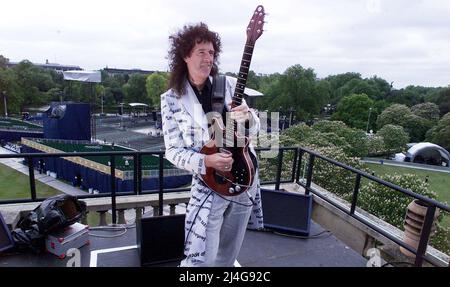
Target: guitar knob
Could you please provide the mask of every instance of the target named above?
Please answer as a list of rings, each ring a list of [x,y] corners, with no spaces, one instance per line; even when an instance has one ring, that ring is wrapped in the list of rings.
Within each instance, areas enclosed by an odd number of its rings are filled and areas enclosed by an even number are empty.
[[[232,194],[235,192],[234,188],[230,187],[229,189],[229,193]]]
[[[236,192],[240,192],[241,191],[241,187],[240,186],[236,186],[235,189]]]

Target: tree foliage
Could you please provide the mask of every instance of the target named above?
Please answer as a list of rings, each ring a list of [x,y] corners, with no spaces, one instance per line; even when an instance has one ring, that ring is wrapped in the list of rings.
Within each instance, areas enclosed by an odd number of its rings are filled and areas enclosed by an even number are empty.
[[[449,151],[450,151],[450,112],[446,114],[439,120],[438,124],[429,130],[426,135],[426,140],[441,146]]]
[[[411,115],[411,111],[410,110],[406,105],[394,104],[387,108],[378,116],[377,121],[377,128],[380,129],[384,126],[388,124],[396,125],[401,126],[405,126],[405,124],[407,120],[407,116]]]
[[[155,107],[159,107],[160,105],[160,96],[167,90],[168,84],[168,79],[166,75],[162,73],[152,73],[152,74],[148,76],[146,80],[147,102],[151,105]]]
[[[439,106],[440,114],[442,116],[449,112],[450,112],[450,87],[446,87],[448,88],[441,89],[438,94],[436,98],[435,103]]]
[[[335,112],[332,117],[333,120],[338,120],[342,121],[350,127],[359,129],[367,131],[368,127],[369,117],[369,112],[372,117],[376,117],[376,113],[372,114],[372,108],[375,102],[369,98],[366,94],[352,94],[352,95],[344,97],[339,103]]]
[[[124,100],[129,103],[136,102],[141,103],[145,103],[147,99],[146,81],[146,77],[145,75],[137,74],[132,74],[129,79],[127,83],[123,85],[124,96]]]
[[[427,120],[434,121],[438,121],[440,116],[439,114],[440,112],[439,107],[437,104],[429,102],[425,102],[425,103],[418,104],[411,107],[411,110],[414,115],[418,116]]]
[[[383,138],[384,144],[388,152],[392,153],[399,152],[403,151],[406,147],[409,140],[408,134],[404,131],[403,127],[389,124],[384,126],[379,130],[377,134]]]

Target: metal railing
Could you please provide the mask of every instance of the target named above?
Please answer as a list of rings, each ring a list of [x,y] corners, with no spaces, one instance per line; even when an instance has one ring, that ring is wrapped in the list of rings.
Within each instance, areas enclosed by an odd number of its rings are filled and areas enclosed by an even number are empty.
[[[304,148],[292,147],[280,147],[278,150],[275,180],[271,181],[262,181],[261,184],[275,184],[275,189],[279,189],[281,183],[290,183],[295,182],[305,188],[305,194],[312,193],[319,197],[340,210],[416,255],[415,266],[422,266],[423,260],[427,260],[425,254],[431,232],[434,214],[437,208],[450,213],[450,207],[437,201],[418,194],[349,166]],[[159,204],[159,215],[163,215],[163,193],[189,191],[191,188],[164,188],[164,175],[163,171],[164,161],[164,151],[118,151],[116,152],[86,152],[64,153],[38,153],[6,154],[0,155],[0,159],[11,158],[25,158],[28,165],[30,190],[30,199],[0,200],[0,204],[32,202],[41,201],[46,198],[37,198],[36,191],[33,158],[40,158],[98,156],[110,156],[110,180],[111,192],[99,194],[76,196],[80,199],[102,197],[111,197],[112,222],[116,223],[116,196],[148,194],[158,192]],[[429,206],[428,208],[422,230],[418,249],[416,250],[394,236],[355,213],[362,177],[378,183],[411,197],[418,199]],[[356,174],[350,210],[347,210],[325,196],[318,191],[311,187],[315,157]],[[116,167],[115,156],[133,156],[134,164],[134,192],[116,192],[116,182],[115,171]],[[159,156],[159,184],[157,190],[142,191],[142,157],[147,155]],[[289,179],[281,179],[284,151],[294,151],[292,170]],[[310,154],[306,175],[306,182],[300,180],[300,171],[304,154]],[[268,148],[255,148],[257,152],[271,150]]]
[[[305,188],[305,194],[312,193],[342,211],[399,245],[416,255],[414,264],[419,267],[423,265],[423,260],[427,259],[425,255],[430,235],[436,207],[450,213],[450,207],[442,203],[413,192],[364,172],[342,163],[326,157],[308,149],[304,148],[299,148],[299,152],[298,165],[296,177],[296,183]],[[362,177],[390,188],[405,195],[419,200],[428,206],[417,250],[400,240],[396,237],[368,221],[364,218],[355,213]],[[356,179],[354,185],[351,203],[350,210],[344,208],[329,199],[320,192],[311,187],[315,160],[317,158],[356,174]],[[308,165],[306,175],[306,182],[300,181],[300,169],[303,157],[305,153],[309,154]]]

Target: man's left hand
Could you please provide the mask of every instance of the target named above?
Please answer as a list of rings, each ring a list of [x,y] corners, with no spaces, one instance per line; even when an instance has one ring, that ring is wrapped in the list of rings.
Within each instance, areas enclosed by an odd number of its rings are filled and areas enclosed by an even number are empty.
[[[241,105],[238,106],[231,109],[230,117],[239,123],[243,123],[250,119],[251,114],[248,106],[244,100]],[[229,105],[230,109],[231,107],[231,102]]]

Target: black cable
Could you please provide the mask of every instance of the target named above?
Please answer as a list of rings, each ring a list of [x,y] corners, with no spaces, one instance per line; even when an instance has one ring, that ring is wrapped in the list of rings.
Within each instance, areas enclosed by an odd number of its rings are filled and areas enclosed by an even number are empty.
[[[185,244],[186,246],[186,243],[191,231],[197,217],[201,209],[206,201],[212,193],[213,192],[211,189],[210,191],[204,200],[199,207],[199,208],[193,220],[192,221],[191,225],[187,234],[185,238],[184,246]]]
[[[291,234],[284,233],[276,231],[272,231],[274,234],[283,236],[296,238],[303,239],[312,239],[325,238],[331,236],[332,234],[329,230],[325,230],[323,231],[318,233],[310,236],[303,236]],[[321,235],[325,233],[329,233],[328,234],[321,236]]]
[[[186,245],[187,240],[190,233],[197,217],[201,209],[206,201],[213,192],[213,190],[210,190],[210,191],[205,199],[201,204],[192,222],[188,232],[185,239],[184,245]],[[246,193],[249,197],[249,198],[252,203],[248,205],[231,200],[228,199],[222,196],[218,193],[214,193],[223,199],[230,202],[247,207],[250,207],[254,205],[255,203],[247,191]]]
[[[254,205],[255,203],[252,198],[249,194],[247,191],[246,193],[252,203],[250,204],[246,204],[231,200],[224,197],[218,193],[215,194],[217,195],[223,199],[230,202],[240,205],[247,207],[250,207]]]
[[[392,265],[394,267],[399,267],[401,266],[396,266],[392,264],[404,264],[412,266],[415,266],[415,264],[409,262],[399,261],[396,261],[392,262],[387,262],[379,267],[387,267],[387,265]]]

